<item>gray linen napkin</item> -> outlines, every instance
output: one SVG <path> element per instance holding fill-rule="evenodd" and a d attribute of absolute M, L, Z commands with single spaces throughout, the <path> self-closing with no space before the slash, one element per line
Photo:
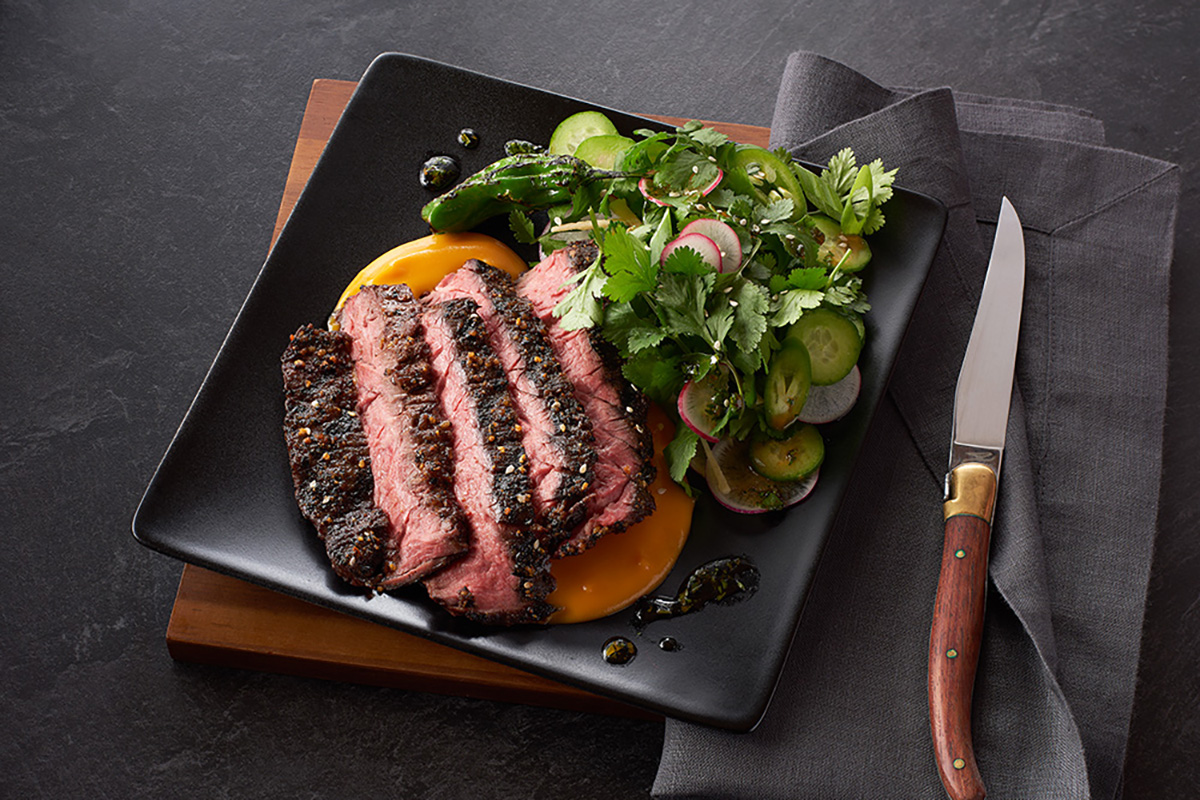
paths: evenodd
<path fill-rule="evenodd" d="M 955 382 L 981 288 L 1002 194 L 1012 199 L 1026 229 L 1027 279 L 1015 388 L 993 542 L 985 636 L 975 693 L 974 736 L 979 765 L 992 798 L 1110 798 L 1119 796 L 1157 512 L 1166 381 L 1168 283 L 1180 174 L 1175 165 L 1104 147 L 1103 124 L 1083 111 L 1043 103 L 879 86 L 848 67 L 814 54 L 796 53 L 787 62 L 772 127 L 772 142 L 809 161 L 823 162 L 845 145 L 899 170 L 902 185 L 939 197 L 950 209 L 947 230 L 848 495 L 871 501 L 846 503 L 819 570 L 776 696 L 762 724 L 743 736 L 668 720 L 655 797 L 944 798 L 932 756 L 926 697 L 926 647 L 941 552 L 941 498 Z"/>

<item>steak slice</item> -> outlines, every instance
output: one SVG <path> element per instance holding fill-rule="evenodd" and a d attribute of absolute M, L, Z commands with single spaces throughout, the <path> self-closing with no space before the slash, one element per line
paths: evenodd
<path fill-rule="evenodd" d="M 555 610 L 545 599 L 555 586 L 549 571 L 549 553 L 532 529 L 534 517 L 528 462 L 504 371 L 489 344 L 486 328 L 473 299 L 459 298 L 428 306 L 423 317 L 426 337 L 432 354 L 432 366 L 444 416 L 451 421 L 457 463 L 454 475 L 456 494 L 472 528 L 469 554 L 424 581 L 430 596 L 453 613 L 493 625 L 543 621 Z"/>
<path fill-rule="evenodd" d="M 387 561 L 388 517 L 373 502 L 374 483 L 366 437 L 359 417 L 354 410 L 357 397 L 348 336 L 305 325 L 296 332 L 281 357 L 285 400 L 284 431 L 297 501 L 303 515 L 314 525 L 336 574 L 353 585 L 375 587 L 381 580 Z"/>
<path fill-rule="evenodd" d="M 406 285 L 390 286 L 367 286 L 349 299 L 339 314 L 339 324 L 350 338 L 358 390 L 357 409 L 366 433 L 374 478 L 374 502 L 390 519 L 386 573 L 379 587 L 390 589 L 420 580 L 466 552 L 469 534 L 466 519 L 454 495 L 454 456 L 449 423 L 444 419 L 431 377 L 429 348 L 425 341 L 421 317 L 423 309 Z"/>
<path fill-rule="evenodd" d="M 544 323 L 536 316 L 528 300 L 517 294 L 515 285 L 508 274 L 479 260 L 471 260 L 442 280 L 426 299 L 433 304 L 466 296 L 476 303 L 490 342 L 506 375 L 528 460 L 528 475 L 533 485 L 537 532 L 551 553 L 585 520 L 596 458 L 591 423 L 575 395 L 550 344 Z"/>
<path fill-rule="evenodd" d="M 655 477 L 652 434 L 647 421 L 647 399 L 621 375 L 619 354 L 595 329 L 565 330 L 554 315 L 554 307 L 570 292 L 572 279 L 595 260 L 598 249 L 588 241 L 556 250 L 518 280 L 518 293 L 527 298 L 547 329 L 550 343 L 591 423 L 597 451 L 593 489 L 585 522 L 557 549 L 555 556 L 570 555 L 584 551 L 604 534 L 621 532 L 654 511 L 654 502 L 648 487 Z"/>

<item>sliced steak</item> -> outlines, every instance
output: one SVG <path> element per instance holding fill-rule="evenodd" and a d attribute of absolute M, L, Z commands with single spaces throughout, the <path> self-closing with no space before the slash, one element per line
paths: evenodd
<path fill-rule="evenodd" d="M 340 327 L 351 338 L 358 392 L 357 407 L 367 438 L 374 478 L 374 502 L 390 519 L 386 572 L 380 587 L 393 588 L 420 580 L 466 552 L 469 534 L 467 522 L 454 494 L 454 455 L 449 422 L 443 416 L 431 375 L 430 355 L 421 320 L 423 309 L 406 285 L 365 287 L 347 301 L 339 316 Z"/>
<path fill-rule="evenodd" d="M 654 478 L 652 435 L 646 420 L 647 400 L 621 375 L 620 360 L 615 348 L 594 330 L 565 330 L 552 310 L 570 292 L 572 279 L 598 256 L 594 243 L 580 243 L 555 251 L 518 280 L 518 292 L 529 300 L 533 309 L 546 326 L 551 346 L 592 424 L 597 453 L 592 495 L 586 520 L 559 549 L 555 555 L 568 555 L 584 551 L 603 535 L 622 531 L 654 511 L 654 501 L 647 487 Z"/>
<path fill-rule="evenodd" d="M 533 530 L 534 515 L 528 463 L 504 370 L 490 345 L 486 328 L 473 299 L 460 298 L 429 306 L 423 317 L 438 392 L 445 417 L 451 421 L 456 458 L 455 481 L 456 494 L 472 528 L 469 554 L 424 581 L 430 596 L 451 611 L 485 623 L 506 624 L 544 621 L 555 609 L 544 600 L 555 586 L 549 571 L 549 553 Z"/>
<path fill-rule="evenodd" d="M 464 297 L 475 301 L 490 342 L 508 379 L 514 408 L 521 430 L 521 440 L 529 459 L 528 474 L 534 488 L 534 507 L 538 532 L 551 553 L 585 520 L 596 458 L 591 423 L 575 395 L 550 344 L 544 323 L 534 312 L 529 300 L 517 294 L 515 285 L 507 273 L 478 260 L 472 260 L 442 280 L 426 299 L 433 304 Z"/>
<path fill-rule="evenodd" d="M 297 330 L 281 357 L 285 400 L 284 430 L 297 502 L 304 516 L 313 523 L 326 548 L 327 554 L 336 574 L 353 585 L 377 587 L 386 568 L 389 519 L 373 502 L 374 484 L 367 442 L 360 419 L 354 410 L 357 397 L 348 336 L 307 325 Z"/>

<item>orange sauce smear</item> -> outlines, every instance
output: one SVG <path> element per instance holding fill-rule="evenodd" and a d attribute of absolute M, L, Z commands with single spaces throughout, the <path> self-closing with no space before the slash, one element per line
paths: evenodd
<path fill-rule="evenodd" d="M 549 620 L 553 623 L 575 623 L 601 618 L 617 612 L 654 590 L 670 573 L 690 531 L 694 501 L 670 478 L 662 451 L 674 436 L 674 424 L 660 408 L 651 404 L 648 419 L 653 433 L 657 476 L 649 488 L 656 506 L 653 514 L 622 533 L 602 537 L 592 548 L 581 554 L 556 560 L 552 564 L 551 571 L 557 582 L 557 587 L 547 601 L 560 608 Z"/>
<path fill-rule="evenodd" d="M 551 623 L 578 623 L 614 614 L 655 589 L 670 572 L 689 534 L 694 501 L 670 478 L 662 451 L 674 436 L 674 425 L 662 410 L 651 404 L 648 420 L 653 434 L 657 475 L 649 489 L 657 507 L 654 513 L 622 533 L 606 536 L 585 553 L 553 561 L 551 571 L 558 585 L 547 601 L 561 609 L 550 618 Z M 445 276 L 472 258 L 484 261 L 516 277 L 528 268 L 524 260 L 504 244 L 486 235 L 474 233 L 435 234 L 393 248 L 370 263 L 348 284 L 338 301 L 335 312 L 364 285 L 407 284 L 417 297 L 433 289 Z M 331 328 L 337 328 L 331 316 Z"/>

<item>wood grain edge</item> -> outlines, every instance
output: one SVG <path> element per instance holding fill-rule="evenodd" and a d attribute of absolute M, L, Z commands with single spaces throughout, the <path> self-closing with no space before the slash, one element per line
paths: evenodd
<path fill-rule="evenodd" d="M 178 661 L 272 672 L 302 677 L 340 681 L 656 720 L 659 715 L 358 618 L 353 617 L 192 565 L 185 565 L 167 632 L 168 653 Z"/>

